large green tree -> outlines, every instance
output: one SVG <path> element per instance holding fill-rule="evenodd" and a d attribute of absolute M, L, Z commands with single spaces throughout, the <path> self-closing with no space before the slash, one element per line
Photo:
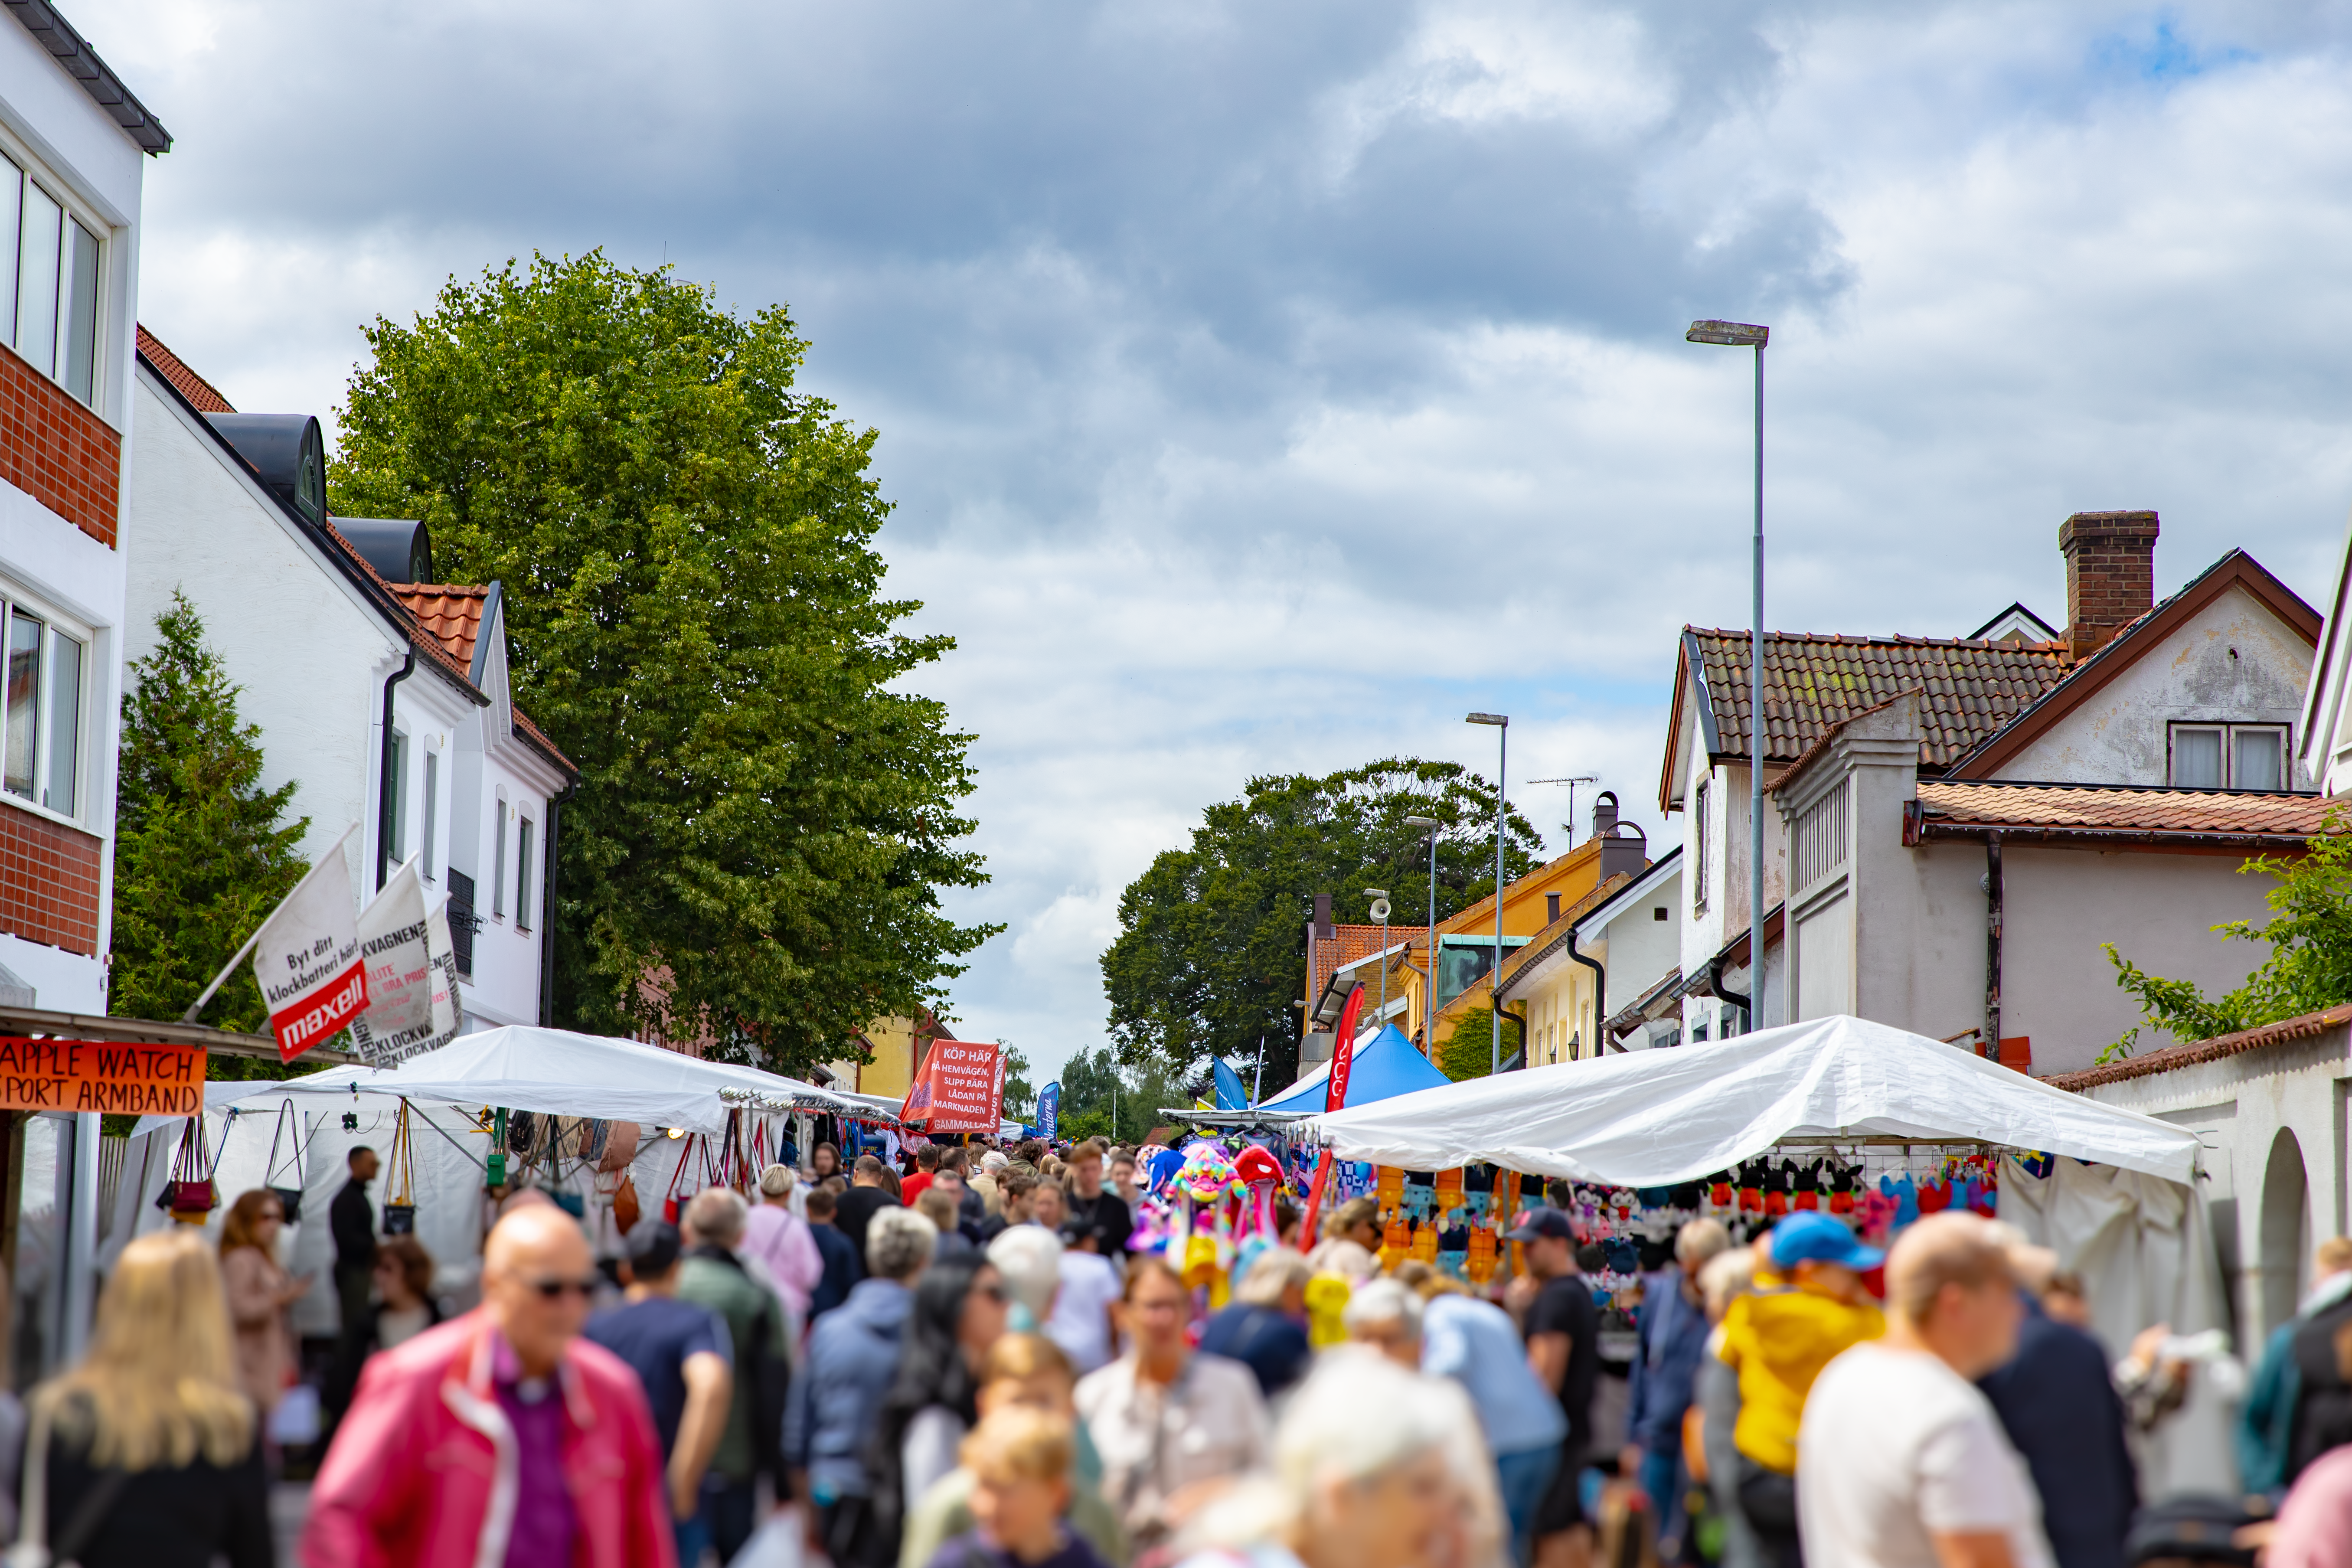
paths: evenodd
<path fill-rule="evenodd" d="M 1493 891 L 1495 795 L 1493 784 L 1454 763 L 1389 759 L 1319 777 L 1299 774 L 1253 778 L 1241 799 L 1209 806 L 1188 847 L 1163 851 L 1119 899 L 1121 932 L 1101 959 L 1118 1054 L 1130 1063 L 1160 1062 L 1179 1079 L 1194 1078 L 1212 1055 L 1255 1063 L 1263 1037 L 1269 1089 L 1296 1078 L 1307 924 L 1317 893 L 1331 894 L 1336 921 L 1358 923 L 1369 921 L 1367 886 L 1385 889 L 1392 899 L 1392 924 L 1424 923 L 1431 884 L 1427 837 L 1405 820 L 1415 815 L 1438 820 L 1437 912 L 1442 921 Z M 1506 819 L 1505 872 L 1514 879 L 1539 864 L 1540 838 L 1514 810 Z"/>
<path fill-rule="evenodd" d="M 504 584 L 517 700 L 582 768 L 577 797 L 562 810 L 556 931 L 558 1019 L 600 1032 L 642 1026 L 716 1032 L 726 1054 L 793 1070 L 842 1053 L 869 1020 L 931 1004 L 992 927 L 960 925 L 942 910 L 939 890 L 986 879 L 956 805 L 973 788 L 967 745 L 940 704 L 905 689 L 904 678 L 948 651 L 952 639 L 899 629 L 918 604 L 881 596 L 884 563 L 871 545 L 889 510 L 868 470 L 875 438 L 794 384 L 807 345 L 781 306 L 742 318 L 717 307 L 709 290 L 591 254 L 453 279 L 411 324 L 379 318 L 364 333 L 373 358 L 352 376 L 329 486 L 339 512 L 425 518 L 442 576 Z"/>
<path fill-rule="evenodd" d="M 309 820 L 284 821 L 295 787 L 261 788 L 263 755 L 257 726 L 239 721 L 236 687 L 205 640 L 202 620 L 187 600 L 177 594 L 158 618 L 156 647 L 128 667 L 120 748 L 109 1008 L 117 1016 L 175 1020 L 308 868 L 299 848 Z M 249 964 L 240 964 L 206 1005 L 201 1021 L 234 1032 L 267 1032 L 268 1011 Z M 214 1055 L 212 1077 L 284 1076 L 276 1064 Z"/>

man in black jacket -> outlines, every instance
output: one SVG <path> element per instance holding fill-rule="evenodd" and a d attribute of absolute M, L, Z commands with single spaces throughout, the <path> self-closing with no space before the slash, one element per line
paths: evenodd
<path fill-rule="evenodd" d="M 2113 1386 L 2106 1354 L 2096 1340 L 2080 1329 L 2052 1320 L 2028 1294 L 2015 1356 L 1978 1382 L 2027 1466 L 2042 1500 L 2044 1531 L 2059 1568 L 2126 1568 L 2125 1539 L 2138 1500 L 2133 1462 L 2126 1441 L 2124 1411 Z"/>
<path fill-rule="evenodd" d="M 379 1172 L 379 1158 L 372 1148 L 359 1145 L 347 1154 L 348 1181 L 331 1203 L 330 1213 L 331 1229 L 336 1253 L 333 1273 L 341 1315 L 341 1326 L 346 1328 L 363 1318 L 370 1300 L 373 1269 L 376 1249 L 375 1217 L 366 1190 Z"/>

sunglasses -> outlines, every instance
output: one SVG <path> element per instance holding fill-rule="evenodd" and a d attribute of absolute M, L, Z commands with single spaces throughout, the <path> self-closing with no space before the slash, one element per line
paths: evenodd
<path fill-rule="evenodd" d="M 593 1278 L 583 1279 L 545 1279 L 530 1282 L 528 1288 L 535 1292 L 543 1300 L 552 1302 L 560 1300 L 568 1293 L 575 1293 L 584 1300 L 592 1300 L 600 1281 Z"/>

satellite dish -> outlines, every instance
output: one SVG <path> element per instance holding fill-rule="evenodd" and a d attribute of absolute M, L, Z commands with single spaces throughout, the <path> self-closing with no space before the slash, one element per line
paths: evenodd
<path fill-rule="evenodd" d="M 1376 921 L 1381 921 L 1387 920 L 1391 912 L 1390 900 L 1379 897 L 1370 903 L 1369 911 L 1371 919 Z"/>

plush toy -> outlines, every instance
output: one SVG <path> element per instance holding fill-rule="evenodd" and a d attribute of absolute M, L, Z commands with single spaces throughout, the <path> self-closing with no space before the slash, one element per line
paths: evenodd
<path fill-rule="evenodd" d="M 1338 1273 L 1325 1272 L 1313 1275 L 1305 1288 L 1310 1344 L 1317 1351 L 1343 1343 L 1349 1339 L 1342 1317 L 1352 1295 L 1352 1284 Z"/>

